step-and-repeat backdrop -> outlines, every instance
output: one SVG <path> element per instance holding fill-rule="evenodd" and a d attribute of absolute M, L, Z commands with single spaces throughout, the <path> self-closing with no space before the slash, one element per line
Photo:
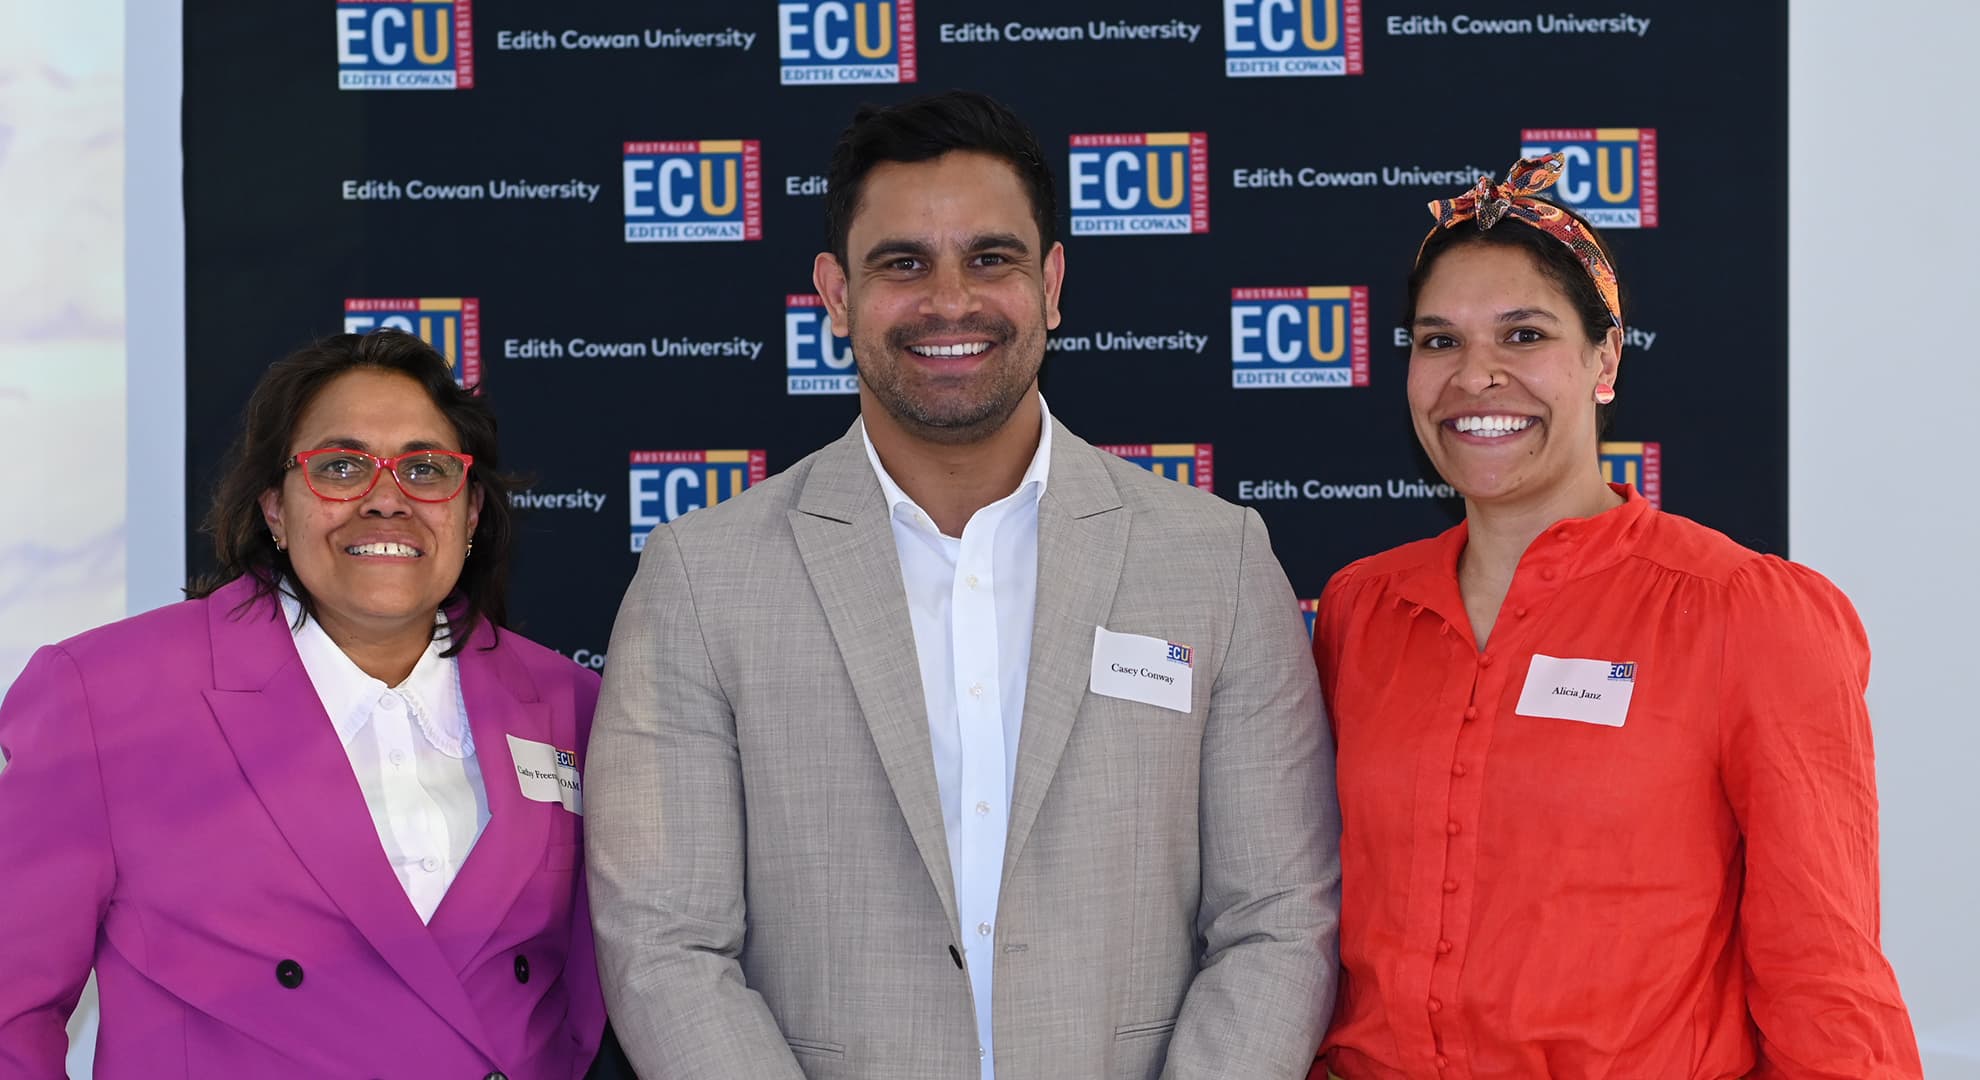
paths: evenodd
<path fill-rule="evenodd" d="M 1663 504 L 1766 551 L 1786 548 L 1786 5 L 1647 1 L 1602 7 L 1494 0 L 1003 0 L 587 0 L 336 0 L 254 5 L 187 0 L 185 28 L 189 521 L 198 522 L 246 396 L 265 365 L 316 334 L 397 326 L 428 336 L 500 413 L 505 464 L 526 476 L 512 606 L 517 629 L 595 668 L 648 529 L 741 491 L 842 433 L 857 413 L 853 361 L 809 289 L 830 148 L 857 106 L 958 86 L 996 94 L 1032 123 L 1056 170 L 1069 277 L 1042 384 L 1053 412 L 1078 433 L 1167 476 L 1261 511 L 1298 595 L 1310 599 L 1351 558 L 1448 528 L 1461 509 L 1416 448 L 1405 410 L 1401 286 L 1430 219 L 1423 205 L 1536 152 L 1564 151 L 1568 170 L 1554 193 L 1603 227 L 1617 251 L 1630 322 L 1617 411 L 1602 466 Z M 191 537 L 192 570 L 210 565 L 206 538 Z"/>

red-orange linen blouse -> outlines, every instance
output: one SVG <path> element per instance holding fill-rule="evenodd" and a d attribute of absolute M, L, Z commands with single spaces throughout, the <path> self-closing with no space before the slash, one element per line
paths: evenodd
<path fill-rule="evenodd" d="M 1484 652 L 1477 649 L 1455 577 L 1466 526 L 1356 562 L 1336 574 L 1323 596 L 1314 647 L 1336 734 L 1343 829 L 1342 984 L 1321 1060 L 1346 1080 L 1403 1078 L 1908 1078 L 1922 1075 L 1911 1024 L 1879 942 L 1877 801 L 1865 688 L 1870 654 L 1858 617 L 1840 590 L 1808 568 L 1748 550 L 1619 486 L 1625 506 L 1550 526 L 1524 554 Z M 1632 696 L 1622 726 L 1520 715 L 1517 709 L 1534 655 L 1635 664 Z"/>

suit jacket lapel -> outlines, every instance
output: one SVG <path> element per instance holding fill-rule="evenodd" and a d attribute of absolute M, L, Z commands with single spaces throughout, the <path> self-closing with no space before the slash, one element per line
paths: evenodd
<path fill-rule="evenodd" d="M 485 648 L 495 640 L 493 629 L 484 620 L 458 658 L 462 692 L 491 817 L 430 921 L 430 930 L 455 972 L 466 971 L 544 860 L 551 813 L 567 813 L 562 808 L 536 804 L 522 797 L 507 735 L 558 746 L 552 727 L 550 707 L 539 699 L 533 682 L 508 650 Z M 559 746 L 563 749 L 582 751 L 578 746 Z"/>
<path fill-rule="evenodd" d="M 1107 471 L 1103 455 L 1054 421 L 1052 461 L 1047 487 L 1039 506 L 1037 586 L 1031 652 L 1003 872 L 1006 883 L 1035 822 L 1088 688 L 1095 627 L 1106 624 L 1122 569 L 1131 515 Z"/>
<path fill-rule="evenodd" d="M 956 921 L 954 891 L 915 642 L 888 508 L 865 452 L 860 425 L 856 423 L 847 435 L 820 452 L 790 517 L 795 540 L 907 825 L 952 924 Z"/>
<path fill-rule="evenodd" d="M 459 980 L 412 907 L 383 852 L 347 755 L 297 654 L 279 607 L 267 599 L 234 616 L 234 609 L 250 595 L 245 578 L 219 590 L 208 599 L 209 626 L 215 665 L 215 686 L 204 695 L 249 784 L 309 874 L 385 961 L 434 1011 L 484 1050 L 494 1051 Z"/>

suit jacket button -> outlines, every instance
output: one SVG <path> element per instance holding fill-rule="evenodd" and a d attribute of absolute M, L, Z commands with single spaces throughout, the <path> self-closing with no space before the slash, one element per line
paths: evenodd
<path fill-rule="evenodd" d="M 508 1080 L 505 1074 L 499 1070 L 488 1073 L 482 1080 Z"/>
<path fill-rule="evenodd" d="M 530 976 L 530 965 L 526 956 L 518 954 L 514 962 L 514 972 L 518 983 L 528 983 Z"/>
<path fill-rule="evenodd" d="M 297 962 L 291 959 L 283 959 L 276 966 L 275 973 L 279 983 L 286 988 L 293 989 L 297 988 L 302 984 L 304 977 L 303 969 Z"/>

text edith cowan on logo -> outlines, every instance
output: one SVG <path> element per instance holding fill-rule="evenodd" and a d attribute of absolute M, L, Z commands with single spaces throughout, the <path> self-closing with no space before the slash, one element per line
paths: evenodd
<path fill-rule="evenodd" d="M 474 87 L 472 15 L 471 0 L 337 0 L 335 7 L 339 89 L 348 90 L 465 90 Z"/>

